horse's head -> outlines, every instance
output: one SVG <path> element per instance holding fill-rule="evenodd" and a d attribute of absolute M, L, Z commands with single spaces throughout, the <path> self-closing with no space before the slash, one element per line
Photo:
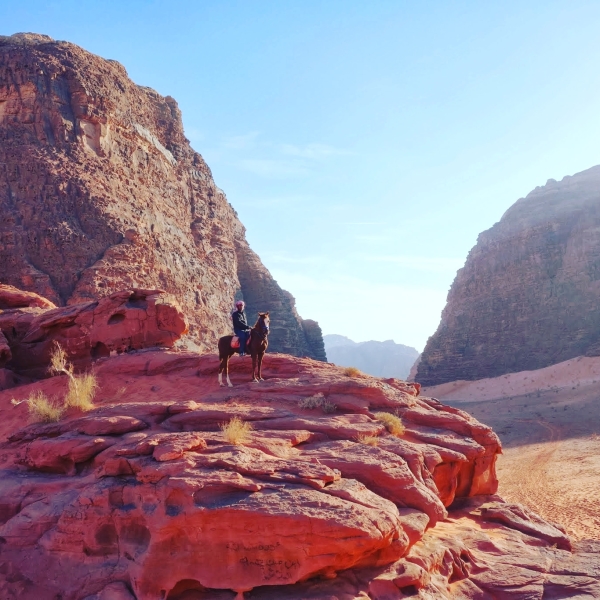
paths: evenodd
<path fill-rule="evenodd" d="M 262 333 L 268 334 L 270 325 L 269 313 L 268 311 L 263 313 L 258 313 L 259 317 L 258 318 L 257 325 Z"/>

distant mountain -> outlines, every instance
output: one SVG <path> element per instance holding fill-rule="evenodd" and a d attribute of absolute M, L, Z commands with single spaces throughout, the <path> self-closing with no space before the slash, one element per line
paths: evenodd
<path fill-rule="evenodd" d="M 414 348 L 400 344 L 396 344 L 393 340 L 379 341 L 355 342 L 344 335 L 330 334 L 323 337 L 328 361 L 338 365 L 355 367 L 368 374 L 381 377 L 393 377 L 403 379 L 407 379 L 411 368 L 419 356 L 419 352 Z"/>

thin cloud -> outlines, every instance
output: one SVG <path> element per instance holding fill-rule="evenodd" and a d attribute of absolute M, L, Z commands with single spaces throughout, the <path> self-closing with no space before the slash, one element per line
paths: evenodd
<path fill-rule="evenodd" d="M 296 161 L 290 161 L 274 159 L 242 159 L 237 163 L 240 168 L 261 177 L 271 179 L 278 179 L 297 176 L 302 176 L 307 174 L 310 170 L 304 165 Z"/>
<path fill-rule="evenodd" d="M 391 255 L 362 255 L 361 259 L 372 262 L 382 262 L 396 264 L 405 268 L 433 272 L 440 272 L 455 271 L 461 268 L 464 263 L 464 259 L 447 257 L 434 257 Z"/>
<path fill-rule="evenodd" d="M 301 146 L 290 144 L 283 144 L 279 147 L 282 153 L 288 155 L 313 160 L 322 160 L 332 156 L 347 155 L 351 152 L 340 149 L 325 144 L 315 143 L 311 143 L 306 145 Z"/>
<path fill-rule="evenodd" d="M 258 131 L 253 131 L 245 134 L 225 137 L 221 140 L 221 146 L 231 150 L 243 150 L 254 146 L 260 134 Z"/>

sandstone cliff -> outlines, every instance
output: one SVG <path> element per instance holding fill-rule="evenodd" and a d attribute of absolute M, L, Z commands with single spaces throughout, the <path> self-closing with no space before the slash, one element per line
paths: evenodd
<path fill-rule="evenodd" d="M 421 358 L 416 379 L 426 386 L 457 380 L 474 380 L 514 372 L 538 369 L 581 355 L 600 356 L 600 305 L 597 300 L 600 289 L 600 165 L 557 182 L 551 180 L 514 204 L 496 225 L 482 233 L 452 285 L 438 330 L 429 340 Z"/>
<path fill-rule="evenodd" d="M 177 298 L 190 322 L 187 340 L 201 350 L 214 350 L 217 338 L 230 332 L 229 314 L 236 294 L 247 299 L 252 323 L 258 310 L 270 310 L 274 328 L 271 349 L 325 360 L 318 326 L 307 329 L 294 307 L 293 297 L 280 288 L 245 241 L 245 231 L 236 214 L 212 179 L 210 169 L 184 136 L 180 112 L 174 99 L 133 83 L 120 63 L 97 57 L 72 44 L 32 33 L 0 38 L 0 214 L 0 281 L 44 296 L 59 306 L 97 299 L 123 289 L 163 289 Z"/>

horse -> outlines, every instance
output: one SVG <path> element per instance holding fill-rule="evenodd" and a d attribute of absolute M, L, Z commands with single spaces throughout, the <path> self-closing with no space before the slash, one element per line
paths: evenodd
<path fill-rule="evenodd" d="M 248 344 L 252 360 L 252 381 L 255 382 L 263 381 L 261 371 L 262 361 L 268 345 L 269 323 L 269 312 L 259 313 L 258 319 L 251 331 L 251 336 Z M 240 349 L 231 347 L 231 341 L 234 336 L 228 335 L 220 338 L 218 342 L 219 357 L 220 361 L 218 376 L 219 385 L 224 386 L 222 378 L 224 372 L 229 387 L 233 387 L 228 374 L 228 365 L 229 359 Z"/>

